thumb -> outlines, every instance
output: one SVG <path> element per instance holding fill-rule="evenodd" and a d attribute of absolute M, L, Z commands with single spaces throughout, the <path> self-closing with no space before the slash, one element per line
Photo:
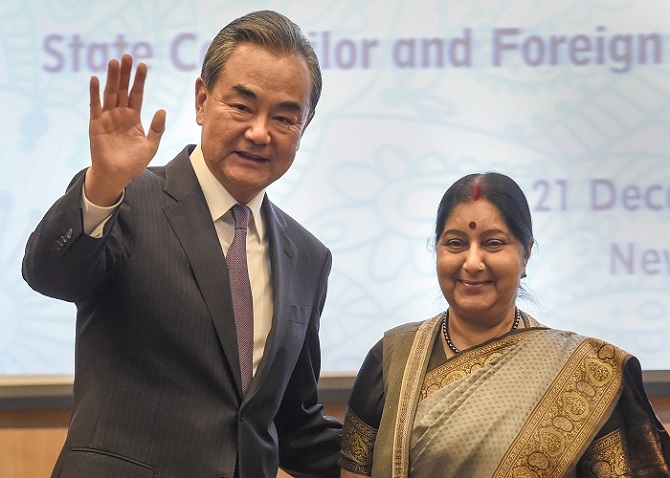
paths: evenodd
<path fill-rule="evenodd" d="M 160 108 L 155 114 L 151 122 L 147 138 L 150 142 L 154 144 L 155 149 L 157 150 L 162 136 L 165 130 L 166 120 L 166 111 Z"/>

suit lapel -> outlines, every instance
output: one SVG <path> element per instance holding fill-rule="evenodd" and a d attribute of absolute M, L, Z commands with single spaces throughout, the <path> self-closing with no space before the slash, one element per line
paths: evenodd
<path fill-rule="evenodd" d="M 251 398 L 256 388 L 263 383 L 270 373 L 274 360 L 283 341 L 287 326 L 287 319 L 290 315 L 291 310 L 290 293 L 292 286 L 294 269 L 293 260 L 295 253 L 295 245 L 286 232 L 286 223 L 283 217 L 279 214 L 266 196 L 263 202 L 262 211 L 266 224 L 272 276 L 271 280 L 273 292 L 274 308 L 272 326 L 267 339 L 262 359 L 246 398 Z"/>
<path fill-rule="evenodd" d="M 165 179 L 165 192 L 176 201 L 164 207 L 164 212 L 174 232 L 181 244 L 188 258 L 205 303 L 208 309 L 241 397 L 241 380 L 236 338 L 234 316 L 226 262 L 203 194 L 189 160 L 186 149 L 166 166 Z"/>

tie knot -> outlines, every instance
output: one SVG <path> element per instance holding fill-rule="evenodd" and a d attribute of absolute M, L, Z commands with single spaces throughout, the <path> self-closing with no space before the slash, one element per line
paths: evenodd
<path fill-rule="evenodd" d="M 251 211 L 246 205 L 237 204 L 232 207 L 232 212 L 234 220 L 235 228 L 242 228 L 247 229 Z"/>

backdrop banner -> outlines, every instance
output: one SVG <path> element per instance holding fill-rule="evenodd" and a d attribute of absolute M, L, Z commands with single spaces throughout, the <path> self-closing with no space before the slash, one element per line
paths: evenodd
<path fill-rule="evenodd" d="M 0 375 L 53 375 L 73 373 L 75 306 L 35 294 L 21 278 L 21 261 L 27 237 L 51 203 L 63 193 L 72 175 L 88 165 L 88 82 L 93 74 L 104 80 L 107 62 L 128 52 L 149 66 L 143 115 L 146 126 L 158 108 L 167 110 L 167 130 L 153 164 L 165 164 L 186 144 L 200 141 L 194 108 L 194 86 L 208 42 L 229 21 L 251 10 L 277 9 L 299 24 L 314 44 L 324 71 L 324 93 L 291 171 L 268 190 L 270 197 L 331 247 L 334 262 L 321 330 L 324 372 L 354 373 L 384 330 L 404 322 L 426 319 L 446 307 L 437 282 L 432 244 L 435 212 L 442 194 L 453 181 L 469 172 L 499 171 L 515 178 L 526 192 L 533 212 L 536 241 L 520 306 L 547 325 L 606 339 L 638 356 L 645 370 L 670 370 L 670 20 L 670 7 L 659 0 L 514 0 L 503 2 L 424 0 L 418 3 L 399 0 L 253 1 L 87 0 L 2 0 L 0 4 L 0 138 L 5 150 L 0 183 L 0 278 Z"/>

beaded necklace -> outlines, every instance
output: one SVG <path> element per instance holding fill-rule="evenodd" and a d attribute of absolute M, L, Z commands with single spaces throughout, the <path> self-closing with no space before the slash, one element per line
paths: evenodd
<path fill-rule="evenodd" d="M 448 322 L 449 318 L 448 309 L 443 313 L 442 328 L 443 334 L 447 344 L 452 351 L 457 354 L 461 352 L 453 343 L 450 338 L 448 328 Z M 519 309 L 515 307 L 515 319 L 512 326 L 512 330 L 517 329 L 520 322 L 521 316 Z"/>

